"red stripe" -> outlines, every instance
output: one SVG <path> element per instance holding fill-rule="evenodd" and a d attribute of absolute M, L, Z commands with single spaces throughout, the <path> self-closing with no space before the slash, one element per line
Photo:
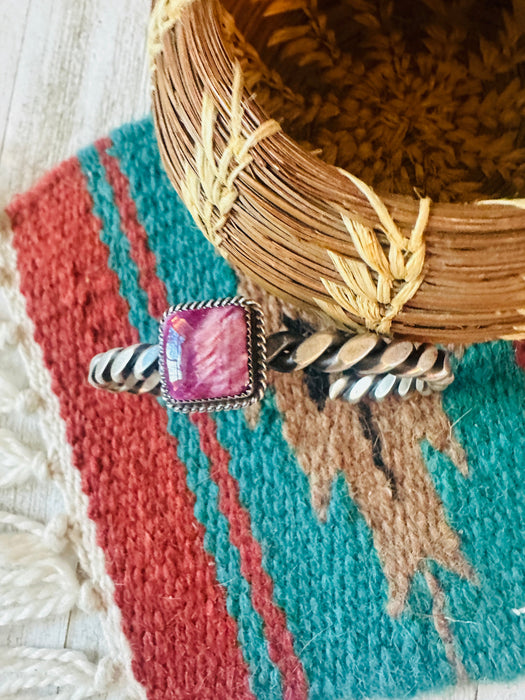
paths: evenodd
<path fill-rule="evenodd" d="M 96 145 L 101 162 L 106 171 L 108 181 L 113 190 L 115 204 L 119 212 L 121 221 L 121 227 L 130 242 L 130 254 L 139 269 L 139 284 L 146 293 L 148 298 L 148 312 L 155 318 L 160 318 L 168 305 L 166 289 L 162 280 L 157 276 L 155 254 L 148 248 L 147 233 L 139 222 L 135 203 L 130 194 L 129 182 L 126 176 L 121 172 L 118 159 L 108 153 L 108 149 L 112 146 L 111 140 L 107 138 L 99 141 Z"/>
<path fill-rule="evenodd" d="M 261 546 L 252 534 L 250 516 L 240 503 L 238 482 L 229 472 L 228 467 L 230 455 L 217 439 L 215 422 L 208 414 L 193 414 L 190 420 L 198 427 L 202 450 L 210 461 L 211 475 L 219 487 L 219 508 L 228 520 L 230 528 L 230 539 L 240 552 L 242 574 L 251 585 L 253 606 L 263 620 L 268 641 L 270 658 L 280 670 L 283 678 L 284 696 L 287 700 L 301 700 L 307 698 L 308 688 L 303 666 L 293 647 L 293 636 L 287 627 L 285 612 L 273 602 L 273 583 L 271 578 L 263 568 Z"/>
<path fill-rule="evenodd" d="M 224 589 L 217 583 L 214 559 L 203 550 L 204 527 L 194 518 L 194 496 L 186 486 L 186 469 L 177 456 L 177 444 L 167 433 L 167 414 L 152 397 L 114 396 L 87 386 L 86 375 L 90 358 L 101 349 L 137 341 L 137 334 L 128 321 L 128 307 L 118 293 L 118 277 L 108 269 L 108 251 L 99 238 L 101 223 L 92 213 L 92 202 L 77 160 L 71 160 L 49 175 L 32 192 L 14 201 L 9 210 L 14 230 L 22 288 L 47 367 L 51 373 L 53 390 L 58 397 L 76 467 L 81 471 L 83 488 L 90 498 L 89 513 L 97 526 L 98 540 L 105 552 L 108 571 L 115 583 L 115 598 L 122 611 L 123 627 L 134 653 L 134 672 L 153 700 L 197 697 L 222 700 L 253 698 L 248 685 L 249 674 L 237 643 L 237 624 L 227 613 Z"/>

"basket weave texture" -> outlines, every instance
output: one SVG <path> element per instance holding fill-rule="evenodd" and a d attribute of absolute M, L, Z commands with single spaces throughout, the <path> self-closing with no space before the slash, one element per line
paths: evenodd
<path fill-rule="evenodd" d="M 357 330 L 365 329 L 431 342 L 464 343 L 525 336 L 525 6 L 518 0 L 499 3 L 427 0 L 325 0 L 159 0 L 153 6 L 150 29 L 154 113 L 161 156 L 168 175 L 201 229 L 222 255 L 274 294 L 317 312 L 322 321 Z"/>

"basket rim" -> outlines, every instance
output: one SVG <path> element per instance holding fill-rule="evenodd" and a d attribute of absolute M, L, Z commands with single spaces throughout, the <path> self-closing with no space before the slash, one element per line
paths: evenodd
<path fill-rule="evenodd" d="M 393 332 L 417 339 L 427 339 L 420 327 L 435 342 L 454 342 L 453 338 L 461 338 L 460 342 L 507 337 L 516 331 L 525 336 L 523 321 L 525 296 L 525 199 L 485 199 L 461 203 L 432 202 L 424 230 L 427 250 L 423 285 L 394 318 Z M 281 246 L 281 254 L 292 253 L 280 267 L 274 254 L 272 272 L 269 246 L 257 263 L 259 269 L 251 269 L 255 249 L 246 249 L 251 232 L 247 231 L 255 204 L 251 201 L 251 213 L 241 206 L 233 209 L 233 221 L 240 248 L 227 244 L 220 252 L 273 292 L 296 303 L 312 304 L 312 290 L 319 294 L 319 270 L 326 275 L 327 259 L 307 257 L 301 249 L 302 244 L 308 247 L 310 231 L 327 240 L 323 253 L 334 246 L 348 249 L 348 233 L 340 222 L 341 210 L 370 229 L 381 230 L 382 224 L 377 209 L 346 172 L 310 153 L 283 129 L 271 133 L 252 148 L 255 171 L 245 170 L 235 180 L 242 199 L 253 193 L 257 202 L 297 209 L 297 202 L 308 204 L 307 212 L 297 212 L 297 228 L 294 251 Z M 197 113 L 203 92 L 209 93 L 218 111 L 230 104 L 233 79 L 238 62 L 221 20 L 226 10 L 221 0 L 158 0 L 184 7 L 163 35 L 159 52 L 154 56 L 153 109 L 162 160 L 174 185 L 179 179 L 181 164 L 170 160 L 165 151 L 165 139 L 172 139 L 171 148 L 183 145 L 182 161 L 189 157 L 193 169 L 193 147 L 201 138 L 202 121 Z M 419 215 L 422 199 L 393 193 L 377 197 L 402 231 L 412 230 Z M 272 117 L 244 87 L 241 100 L 250 108 L 243 116 L 243 132 L 248 136 Z M 443 300 L 447 292 L 436 286 L 440 271 L 449 268 L 448 276 L 455 275 L 456 255 L 462 256 L 462 275 L 447 305 Z M 182 68 L 191 66 L 190 79 L 195 78 L 190 115 L 179 112 L 169 92 L 178 85 L 188 102 L 191 89 L 186 86 Z M 480 298 L 495 293 L 504 296 L 498 285 L 498 265 L 508 271 L 506 289 L 511 296 L 496 312 Z M 295 168 L 278 201 L 269 185 L 277 172 L 281 178 L 290 173 L 290 163 Z M 203 55 L 193 55 L 196 28 L 203 28 Z M 469 298 L 475 302 L 471 310 L 456 296 L 464 294 L 459 283 L 470 283 Z M 163 105 L 173 118 L 183 120 L 182 132 L 174 136 L 173 126 L 162 112 Z M 210 77 L 210 60 L 216 61 L 220 78 Z M 279 255 L 279 242 L 271 236 L 266 242 Z M 437 321 L 438 316 L 446 319 L 447 329 L 442 333 Z M 486 274 L 488 283 L 479 295 L 478 290 Z M 224 134 L 218 134 L 218 143 L 224 143 Z M 435 296 L 429 306 L 431 287 Z M 265 280 L 264 270 L 273 273 Z M 263 182 L 255 177 L 264 172 Z M 298 262 L 303 266 L 294 270 L 293 265 Z M 476 268 L 475 255 L 481 260 Z"/>
<path fill-rule="evenodd" d="M 447 231 L 449 223 L 453 223 L 455 233 L 457 224 L 463 225 L 463 232 L 483 232 L 489 223 L 491 233 L 520 230 L 525 229 L 525 198 L 508 198 L 488 197 L 484 199 L 475 199 L 462 202 L 448 202 L 432 201 L 432 209 L 427 230 Z M 271 153 L 272 160 L 283 154 L 283 145 L 288 156 L 308 165 L 307 177 L 312 178 L 321 175 L 332 182 L 335 196 L 333 200 L 339 202 L 347 200 L 350 207 L 357 205 L 363 211 L 358 211 L 369 224 L 375 219 L 373 209 L 369 208 L 367 199 L 357 190 L 343 173 L 344 169 L 328 163 L 319 157 L 308 152 L 284 128 L 277 133 L 268 137 L 263 144 Z M 171 18 L 170 23 L 163 30 L 170 32 L 185 14 L 195 13 L 200 5 L 205 3 L 209 6 L 220 6 L 225 13 L 227 11 L 222 0 L 153 0 L 152 6 L 165 5 Z M 385 192 L 379 194 L 390 211 L 394 212 L 401 225 L 411 225 L 417 215 L 419 197 Z M 257 96 L 246 93 L 260 124 L 273 118 L 257 100 Z M 217 28 L 221 35 L 222 45 L 233 65 L 235 61 L 229 50 L 230 46 L 226 40 L 219 24 Z M 156 58 L 152 53 L 153 66 Z M 156 51 L 162 50 L 158 45 Z"/>

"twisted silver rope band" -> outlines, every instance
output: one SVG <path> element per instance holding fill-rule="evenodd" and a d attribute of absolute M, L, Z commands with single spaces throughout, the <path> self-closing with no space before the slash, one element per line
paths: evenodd
<path fill-rule="evenodd" d="M 396 395 L 402 398 L 415 391 L 425 394 L 443 390 L 454 380 L 448 351 L 429 344 L 421 344 L 403 340 L 393 341 L 372 333 L 350 336 L 334 331 L 318 331 L 307 336 L 288 330 L 279 332 L 267 338 L 267 363 L 269 368 L 282 372 L 288 372 L 313 368 L 330 375 L 329 396 L 355 403 L 367 396 L 375 400 L 381 400 L 390 395 Z M 159 345 L 137 344 L 126 348 L 115 348 L 95 356 L 90 363 L 89 380 L 93 386 L 115 392 L 148 393 L 160 396 Z"/>
<path fill-rule="evenodd" d="M 158 362 L 160 349 L 158 345 L 144 344 L 136 344 L 125 348 L 115 348 L 94 356 L 91 360 L 88 379 L 92 386 L 114 392 L 127 392 L 136 394 L 149 393 L 160 396 L 161 386 Z"/>

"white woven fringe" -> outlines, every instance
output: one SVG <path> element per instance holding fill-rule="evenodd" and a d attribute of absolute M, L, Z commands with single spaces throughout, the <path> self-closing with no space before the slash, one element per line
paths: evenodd
<path fill-rule="evenodd" d="M 48 697 L 76 700 L 95 697 L 110 697 L 126 700 L 146 700 L 145 691 L 132 674 L 130 648 L 121 628 L 120 612 L 113 599 L 114 586 L 105 569 L 104 555 L 96 542 L 95 525 L 87 516 L 87 498 L 82 492 L 80 474 L 74 466 L 57 397 L 52 393 L 49 373 L 44 365 L 40 348 L 33 338 L 33 326 L 25 311 L 25 301 L 20 292 L 15 253 L 8 221 L 2 216 L 0 223 L 0 502 L 5 503 L 6 490 L 16 488 L 32 480 L 55 483 L 60 489 L 65 506 L 64 513 L 43 524 L 21 514 L 0 510 L 0 634 L 5 628 L 69 613 L 77 609 L 98 615 L 104 635 L 108 655 L 93 662 L 80 650 L 0 646 L 0 696 L 1 700 Z"/>

